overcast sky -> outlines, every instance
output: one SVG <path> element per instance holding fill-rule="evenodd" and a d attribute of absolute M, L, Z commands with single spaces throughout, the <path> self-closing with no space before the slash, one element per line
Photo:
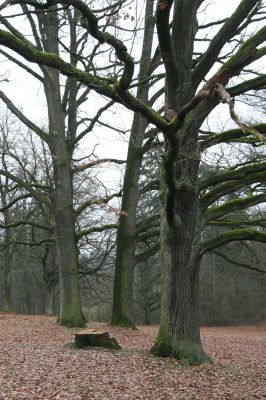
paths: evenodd
<path fill-rule="evenodd" d="M 41 85 L 38 81 L 30 77 L 22 70 L 18 68 L 14 68 L 10 62 L 6 61 L 1 56 L 1 74 L 6 76 L 10 82 L 6 83 L 2 82 L 0 87 L 14 102 L 14 103 L 24 111 L 28 117 L 36 123 L 44 125 L 46 123 L 47 113 L 46 104 Z M 203 4 L 202 11 L 199 15 L 199 22 L 205 23 L 217 19 L 222 19 L 230 15 L 241 1 L 238 0 L 206 0 Z M 125 141 L 123 145 L 117 141 L 117 136 L 110 134 L 108 130 L 101 129 L 101 137 L 99 141 L 101 145 L 98 148 L 98 153 L 100 157 L 114 157 L 122 159 L 126 158 L 127 147 Z M 224 125 L 229 119 L 227 106 L 221 106 L 210 118 L 211 123 L 217 123 L 218 127 Z M 89 135 L 84 146 L 84 150 L 88 153 L 97 141 L 98 131 Z M 118 114 L 122 118 L 124 127 L 131 119 L 131 113 L 125 111 Z M 97 109 L 99 103 L 95 98 L 89 106 Z"/>

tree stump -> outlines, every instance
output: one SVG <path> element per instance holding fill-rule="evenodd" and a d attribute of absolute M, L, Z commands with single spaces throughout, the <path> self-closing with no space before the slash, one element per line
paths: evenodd
<path fill-rule="evenodd" d="M 119 349 L 121 348 L 117 342 L 115 338 L 111 338 L 108 333 L 109 332 L 99 331 L 96 329 L 86 329 L 75 334 L 75 347 L 80 348 L 88 347 L 89 346 L 98 347 L 102 347 L 112 349 Z"/>

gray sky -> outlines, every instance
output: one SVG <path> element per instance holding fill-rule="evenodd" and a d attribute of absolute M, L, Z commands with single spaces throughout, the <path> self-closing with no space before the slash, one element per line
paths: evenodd
<path fill-rule="evenodd" d="M 0 89 L 4 91 L 14 102 L 18 107 L 22 109 L 28 117 L 36 123 L 44 125 L 47 119 L 47 113 L 46 104 L 41 85 L 38 81 L 31 77 L 21 69 L 13 66 L 10 62 L 6 61 L 1 56 L 1 73 L 5 74 L 10 82 L 1 84 Z M 125 137 L 121 143 L 116 135 L 105 129 L 100 129 L 100 136 L 99 129 L 88 135 L 86 141 L 83 142 L 83 148 L 85 152 L 89 152 L 98 140 L 100 144 L 97 148 L 98 157 L 111 157 L 125 159 L 127 148 Z M 202 6 L 202 11 L 199 15 L 199 22 L 206 23 L 213 20 L 222 19 L 230 15 L 241 1 L 238 0 L 206 0 Z M 230 124 L 227 106 L 223 105 L 218 107 L 209 119 L 209 123 L 222 127 Z M 107 114 L 108 118 L 116 119 L 115 125 L 130 126 L 130 122 L 133 115 L 126 110 L 122 112 L 119 106 L 117 113 L 113 115 L 110 113 Z M 97 95 L 87 106 L 96 111 L 100 103 L 99 96 Z M 23 19 L 21 23 L 23 26 Z"/>

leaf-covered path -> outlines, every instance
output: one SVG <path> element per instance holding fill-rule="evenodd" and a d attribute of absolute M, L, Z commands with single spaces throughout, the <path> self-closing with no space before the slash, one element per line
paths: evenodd
<path fill-rule="evenodd" d="M 107 325 L 101 326 L 117 339 L 123 350 L 115 351 L 93 349 L 87 350 L 74 350 L 64 347 L 65 343 L 73 342 L 75 330 L 67 329 L 56 324 L 54 318 L 42 316 L 21 316 L 13 314 L 0 314 L 0 399 L 10 399 L 19 400 L 23 399 L 102 400 L 171 400 L 177 399 L 191 400 L 220 399 L 237 400 L 266 399 L 266 357 L 265 353 L 266 343 L 266 330 L 262 328 L 202 328 L 202 337 L 206 349 L 214 361 L 214 365 L 189 368 L 180 366 L 177 360 L 160 359 L 149 356 L 148 351 L 152 345 L 157 331 L 157 327 L 139 327 L 137 331 L 114 328 Z"/>

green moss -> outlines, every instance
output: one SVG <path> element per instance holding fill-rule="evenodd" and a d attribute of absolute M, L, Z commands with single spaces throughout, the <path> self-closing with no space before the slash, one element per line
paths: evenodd
<path fill-rule="evenodd" d="M 60 325 L 62 325 L 69 328 L 80 327 L 82 328 L 85 327 L 86 323 L 86 320 L 83 318 L 79 319 L 71 318 L 63 318 L 59 320 Z"/>
<path fill-rule="evenodd" d="M 266 234 L 262 232 L 260 232 L 254 229 L 247 229 L 242 228 L 244 229 L 235 229 L 228 231 L 227 231 L 220 235 L 204 241 L 202 243 L 202 254 L 206 252 L 214 249 L 230 242 L 238 240 L 251 240 L 258 241 L 264 243 L 266 242 Z"/>
<path fill-rule="evenodd" d="M 60 325 L 64 326 L 68 328 L 79 327 L 84 327 L 84 324 L 83 326 L 80 322 L 80 324 L 76 324 L 76 323 L 70 320 L 64 319 L 62 320 L 60 320 Z"/>
<path fill-rule="evenodd" d="M 172 350 L 170 345 L 163 343 L 165 344 L 159 344 L 157 341 L 151 349 L 149 353 L 155 356 L 164 357 L 171 357 L 172 355 Z"/>
<path fill-rule="evenodd" d="M 5 299 L 2 309 L 2 311 L 9 313 L 12 311 L 11 308 L 10 302 L 6 300 Z"/>
<path fill-rule="evenodd" d="M 161 357 L 172 357 L 176 359 L 180 360 L 180 364 L 185 367 L 198 365 L 203 364 L 211 364 L 212 362 L 211 358 L 205 353 L 200 343 L 194 343 L 183 341 L 179 341 L 175 340 L 171 343 L 161 343 L 157 341 L 151 350 L 151 354 Z"/>
<path fill-rule="evenodd" d="M 127 328 L 136 329 L 136 327 L 132 320 L 129 317 L 125 316 L 121 316 L 113 315 L 112 319 L 111 324 L 112 325 L 124 328 Z"/>

